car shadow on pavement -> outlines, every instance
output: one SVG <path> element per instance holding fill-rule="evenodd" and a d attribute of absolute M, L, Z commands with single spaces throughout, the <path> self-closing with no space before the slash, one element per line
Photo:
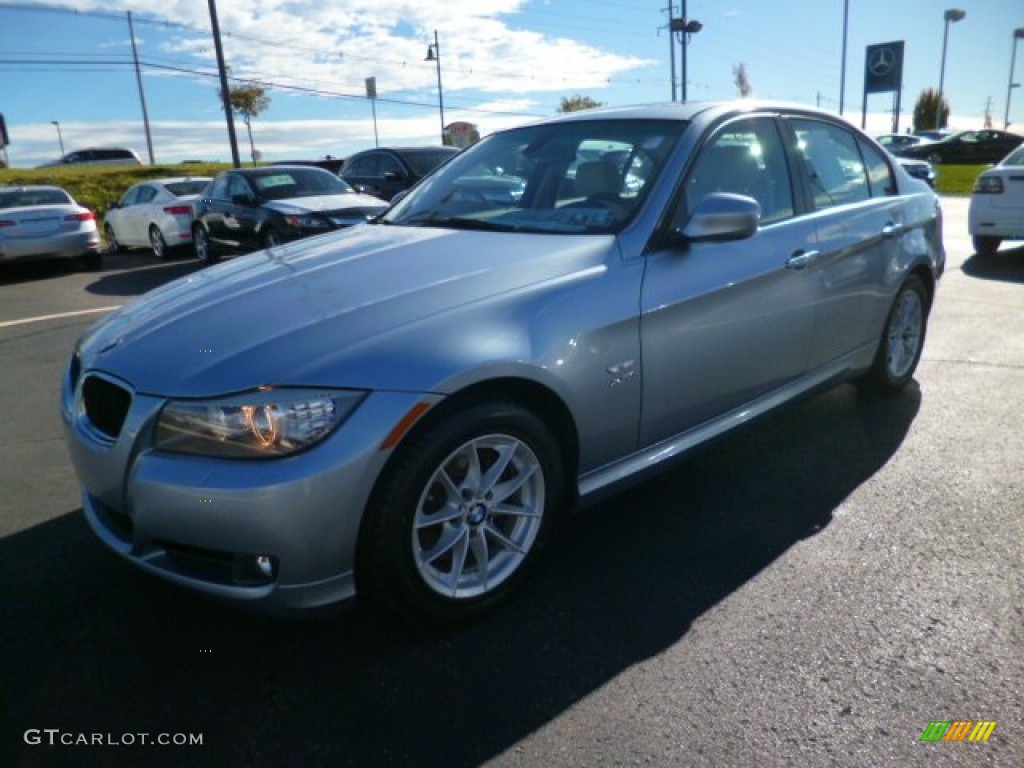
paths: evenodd
<path fill-rule="evenodd" d="M 477 624 L 446 630 L 413 629 L 361 606 L 350 615 L 288 623 L 239 613 L 135 572 L 96 542 L 76 511 L 0 540 L 0 583 L 4 583 L 6 621 L 0 622 L 1 720 L 9 724 L 3 738 L 11 753 L 2 765 L 108 765 L 115 754 L 119 766 L 164 764 L 274 766 L 289 765 L 457 767 L 477 765 L 510 749 L 631 667 L 668 650 L 687 634 L 693 622 L 799 543 L 825 529 L 844 500 L 885 465 L 901 445 L 920 408 L 920 393 L 915 384 L 896 398 L 867 399 L 845 385 L 761 419 L 647 482 L 565 519 L 537 572 L 514 600 Z M 31 728 L 55 728 L 75 734 L 202 733 L 203 746 L 113 748 L 27 745 L 23 733 Z M 688 669 L 679 669 L 679 686 L 688 685 Z"/>
<path fill-rule="evenodd" d="M 199 271 L 205 267 L 202 263 L 193 259 L 183 261 L 159 262 L 129 271 L 115 272 L 101 276 L 85 288 L 89 293 L 107 296 L 137 296 L 180 277 Z"/>
<path fill-rule="evenodd" d="M 969 276 L 982 279 L 1019 283 L 1024 283 L 1024 246 L 1011 249 L 1003 249 L 991 256 L 972 255 L 963 263 L 962 268 L 963 273 Z"/>

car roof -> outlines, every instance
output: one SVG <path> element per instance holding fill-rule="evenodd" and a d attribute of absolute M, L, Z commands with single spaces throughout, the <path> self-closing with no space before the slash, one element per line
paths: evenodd
<path fill-rule="evenodd" d="M 212 177 L 204 176 L 188 176 L 186 177 L 174 177 L 147 179 L 136 183 L 134 186 L 146 184 L 158 184 L 165 185 L 175 183 L 194 181 L 210 181 Z"/>
<path fill-rule="evenodd" d="M 56 185 L 5 185 L 0 186 L 0 190 L 9 190 L 16 189 L 26 191 L 48 191 L 57 190 L 70 195 L 66 189 Z"/>

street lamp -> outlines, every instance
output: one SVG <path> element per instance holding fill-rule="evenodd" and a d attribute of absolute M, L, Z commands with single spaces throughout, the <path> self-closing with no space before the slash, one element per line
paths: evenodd
<path fill-rule="evenodd" d="M 65 151 L 61 133 L 60 125 L 59 121 L 51 121 L 51 124 L 55 126 L 57 131 L 60 148 L 61 157 L 63 158 Z"/>
<path fill-rule="evenodd" d="M 1010 106 L 1012 91 L 1013 87 L 1019 87 L 1020 83 L 1013 83 L 1015 59 L 1017 40 L 1024 39 L 1024 28 L 1016 28 L 1013 33 L 1013 38 L 1010 69 L 1008 83 L 1006 103 L 1006 109 L 1004 117 L 1004 130 L 1008 130 L 1010 123 L 1009 117 L 1010 113 Z"/>
<path fill-rule="evenodd" d="M 445 142 L 445 124 L 443 104 L 443 95 L 441 71 L 441 57 L 437 30 L 434 30 L 434 43 L 429 45 L 427 55 L 424 61 L 433 61 L 436 65 L 439 100 L 439 109 L 441 124 L 441 141 L 443 146 Z"/>
<path fill-rule="evenodd" d="M 959 22 L 965 17 L 966 13 L 960 9 L 947 9 L 944 13 L 944 33 L 940 71 L 940 76 L 938 96 L 936 103 L 935 116 L 935 127 L 937 130 L 941 128 L 941 113 L 944 82 L 944 75 L 949 26 L 951 22 Z"/>
<path fill-rule="evenodd" d="M 686 103 L 687 97 L 687 46 L 691 35 L 700 31 L 703 27 L 702 23 L 696 20 L 687 20 L 686 0 L 682 0 L 681 9 L 681 17 L 670 19 L 670 31 L 678 34 L 681 47 L 681 101 Z"/>

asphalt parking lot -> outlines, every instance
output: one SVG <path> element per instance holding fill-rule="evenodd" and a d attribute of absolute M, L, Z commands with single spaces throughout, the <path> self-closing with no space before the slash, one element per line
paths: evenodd
<path fill-rule="evenodd" d="M 157 264 L 145 252 L 111 257 L 102 273 L 81 273 L 60 264 L 0 270 L 0 411 L 5 429 L 0 466 L 0 765 L 493 766 L 952 766 L 1024 765 L 1024 247 L 978 260 L 966 235 L 966 199 L 944 200 L 948 259 L 916 383 L 898 398 L 868 399 L 844 385 L 758 421 L 653 480 L 567 520 L 536 576 L 516 601 L 479 624 L 444 632 L 413 630 L 362 610 L 334 618 L 288 623 L 242 615 L 139 574 L 105 551 L 86 528 L 59 426 L 58 380 L 75 339 L 106 310 L 198 266 L 190 259 Z M 930 721 L 997 721 L 985 743 L 921 742 Z M 151 743 L 198 735 L 202 744 Z"/>

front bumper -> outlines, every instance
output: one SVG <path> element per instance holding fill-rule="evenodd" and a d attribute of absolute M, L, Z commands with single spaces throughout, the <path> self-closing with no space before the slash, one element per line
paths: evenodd
<path fill-rule="evenodd" d="M 88 523 L 103 543 L 136 566 L 162 578 L 256 611 L 277 614 L 305 613 L 345 603 L 355 596 L 355 559 L 360 525 L 372 488 L 389 455 L 379 447 L 387 434 L 411 407 L 424 399 L 414 393 L 371 393 L 338 430 L 308 451 L 281 459 L 230 460 L 165 453 L 152 449 L 152 434 L 164 400 L 134 392 L 119 434 L 113 439 L 94 428 L 83 406 L 81 381 L 91 374 L 84 371 L 75 387 L 66 375 L 62 395 L 63 420 L 71 458 L 83 486 L 83 510 Z"/>

